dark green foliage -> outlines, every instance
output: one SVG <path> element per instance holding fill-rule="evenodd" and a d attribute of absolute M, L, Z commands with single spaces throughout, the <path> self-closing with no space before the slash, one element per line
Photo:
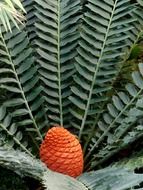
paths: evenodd
<path fill-rule="evenodd" d="M 69 110 L 71 103 L 68 98 L 71 93 L 70 87 L 73 81 L 72 76 L 75 72 L 73 59 L 77 54 L 76 48 L 78 43 L 79 34 L 78 30 L 78 26 L 80 18 L 80 0 L 75 1 L 69 0 L 56 1 L 54 2 L 50 0 L 46 2 L 43 0 L 36 0 L 36 14 L 37 20 L 35 24 L 37 33 L 36 44 L 36 49 L 38 56 L 37 60 L 39 75 L 43 88 L 44 97 L 47 103 L 47 112 L 49 119 L 50 124 L 54 124 L 58 123 L 65 126 L 65 127 L 69 126 L 70 115 Z"/>
<path fill-rule="evenodd" d="M 18 175 L 14 173 L 10 170 L 5 169 L 1 167 L 0 168 L 0 190 L 29 190 L 29 189 L 26 185 L 25 181 Z"/>
<path fill-rule="evenodd" d="M 6 169 L 2 167 L 0 167 L 0 190 L 37 190 L 39 188 L 40 190 L 44 190 L 44 188 L 42 188 L 42 184 L 37 180 L 36 180 L 31 177 L 26 177 L 22 178 L 17 174 L 10 170 Z"/>
<path fill-rule="evenodd" d="M 94 1 L 90 0 L 86 5 L 87 9 L 84 14 L 83 23 L 81 27 L 79 46 L 77 50 L 79 55 L 75 58 L 76 62 L 75 63 L 76 73 L 74 77 L 75 84 L 72 88 L 72 94 L 70 99 L 74 106 L 71 109 L 71 113 L 74 118 L 72 122 L 73 127 L 79 128 L 79 138 L 83 137 L 83 133 L 86 134 L 86 126 L 89 130 L 89 126 L 93 132 L 97 126 L 98 119 L 103 110 L 102 109 L 108 99 L 108 93 L 112 87 L 112 83 L 117 75 L 125 60 L 128 53 L 127 49 L 134 43 L 131 35 L 127 35 L 133 30 L 133 26 L 135 19 L 130 16 L 131 10 L 134 8 L 130 5 L 130 1 L 123 1 L 119 0 L 113 1 Z M 92 133 L 87 132 L 90 136 Z M 134 33 L 134 39 L 136 36 Z"/>
<path fill-rule="evenodd" d="M 36 31 L 35 24 L 36 18 L 35 14 L 36 10 L 35 5 L 35 3 L 36 5 L 35 0 L 23 0 L 23 5 L 26 11 L 26 16 L 25 14 L 26 18 L 26 27 L 28 34 L 29 39 L 32 45 L 34 44 L 36 35 Z"/>
<path fill-rule="evenodd" d="M 39 80 L 37 76 L 37 71 L 33 63 L 32 51 L 29 47 L 29 42 L 26 34 L 21 27 L 21 32 L 13 26 L 13 33 L 1 33 L 0 40 L 1 58 L 0 71 L 1 75 L 0 84 L 0 89 L 4 91 L 4 93 L 8 95 L 7 99 L 0 105 L 0 120 L 2 125 L 10 132 L 11 136 L 15 135 L 15 137 L 20 141 L 25 141 L 24 146 L 27 147 L 28 143 L 26 135 L 31 136 L 31 130 L 33 136 L 30 142 L 31 145 L 33 139 L 37 137 L 42 140 L 42 129 L 45 125 L 45 114 L 43 108 L 43 99 L 40 95 L 41 89 L 38 82 Z"/>
<path fill-rule="evenodd" d="M 142 105 L 143 79 L 143 64 L 139 64 L 139 72 L 135 71 L 132 75 L 134 83 L 135 84 L 127 84 L 126 87 L 125 87 L 128 93 L 120 92 L 117 93 L 117 95 L 112 97 L 113 104 L 108 104 L 107 107 L 108 112 L 104 112 L 102 121 L 99 121 L 98 124 L 99 129 L 97 138 L 93 137 L 93 145 L 91 145 L 91 148 L 87 156 L 88 157 L 94 151 L 105 138 L 106 136 L 106 145 L 104 140 L 104 147 L 103 145 L 100 146 L 99 154 L 96 153 L 100 159 L 104 159 L 110 155 L 114 150 L 118 150 L 121 147 L 126 145 L 133 141 L 133 139 L 137 138 L 138 135 L 143 135 L 143 129 L 142 124 L 138 124 L 138 119 L 142 117 L 143 113 Z M 101 146 L 103 146 L 102 150 Z M 94 154 L 91 155 L 94 156 Z"/>

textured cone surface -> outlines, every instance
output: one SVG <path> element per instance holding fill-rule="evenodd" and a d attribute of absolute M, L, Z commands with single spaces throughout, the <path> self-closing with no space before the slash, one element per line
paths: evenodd
<path fill-rule="evenodd" d="M 54 171 L 62 173 L 73 177 L 77 177 L 78 176 L 82 173 L 83 169 L 83 155 L 80 143 L 79 142 L 74 135 L 73 135 L 67 130 L 62 127 L 58 126 L 51 128 L 47 133 L 44 140 L 41 145 L 40 150 L 40 157 L 42 161 L 46 164 L 48 168 Z"/>

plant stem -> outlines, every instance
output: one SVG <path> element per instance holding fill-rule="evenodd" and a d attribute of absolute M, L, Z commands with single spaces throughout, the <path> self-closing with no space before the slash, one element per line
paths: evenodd
<path fill-rule="evenodd" d="M 60 5 L 61 4 L 60 0 L 58 2 L 58 39 L 57 44 L 58 58 L 58 64 L 57 62 L 58 66 L 57 64 L 58 68 L 58 82 L 59 96 L 59 100 L 60 114 L 60 125 L 63 126 L 63 115 L 62 100 L 62 96 L 61 81 L 61 67 L 60 63 L 61 65 L 60 52 L 60 42 L 61 44 L 60 37 L 60 26 L 61 28 L 60 23 L 60 10 L 61 12 Z"/>

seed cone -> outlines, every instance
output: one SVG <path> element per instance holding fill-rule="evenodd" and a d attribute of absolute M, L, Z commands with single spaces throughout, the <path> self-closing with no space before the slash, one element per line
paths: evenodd
<path fill-rule="evenodd" d="M 83 155 L 80 143 L 79 142 L 74 135 L 72 135 L 69 131 L 58 125 L 49 130 L 46 135 L 45 138 L 42 143 L 40 149 L 40 157 L 42 161 L 46 164 L 48 168 L 54 171 L 62 173 L 73 177 L 77 177 L 78 176 L 82 173 L 83 169 Z"/>

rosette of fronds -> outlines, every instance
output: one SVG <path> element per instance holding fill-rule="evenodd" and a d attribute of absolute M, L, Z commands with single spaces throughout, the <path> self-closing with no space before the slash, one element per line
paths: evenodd
<path fill-rule="evenodd" d="M 75 1 L 69 0 L 39 0 L 31 1 L 23 0 L 23 4 L 27 12 L 27 19 L 26 26 L 18 25 L 13 17 L 14 21 L 9 19 L 8 25 L 1 21 L 0 46 L 0 132 L 4 144 L 8 143 L 15 149 L 19 148 L 31 155 L 31 150 L 36 153 L 47 129 L 49 124 L 60 124 L 62 126 L 67 127 L 78 136 L 81 141 L 84 148 L 86 168 L 90 169 L 100 165 L 122 149 L 130 144 L 142 136 L 143 126 L 141 118 L 143 114 L 142 104 L 143 100 L 142 94 L 143 88 L 143 64 L 139 64 L 139 70 L 133 72 L 131 83 L 126 85 L 123 91 L 111 91 L 114 87 L 114 83 L 125 62 L 128 58 L 133 47 L 141 36 L 143 23 L 142 8 L 139 4 L 136 6 L 128 0 L 110 0 L 99 1 L 87 0 L 82 10 L 80 0 Z M 114 176 L 115 172 L 109 168 L 105 171 L 111 173 L 109 180 Z M 89 185 L 90 189 L 98 187 L 98 183 L 93 180 L 93 186 Z M 14 6 L 20 8 L 21 4 L 14 4 L 17 1 L 12 1 Z M 135 184 L 128 184 L 128 187 L 134 187 Z M 10 27 L 12 32 L 6 32 Z M 84 181 L 88 189 L 88 182 Z M 118 175 L 121 170 L 116 171 Z M 32 42 L 34 38 L 34 48 Z M 49 119 L 49 123 L 47 121 L 47 115 Z M 104 170 L 100 171 L 103 175 Z"/>

